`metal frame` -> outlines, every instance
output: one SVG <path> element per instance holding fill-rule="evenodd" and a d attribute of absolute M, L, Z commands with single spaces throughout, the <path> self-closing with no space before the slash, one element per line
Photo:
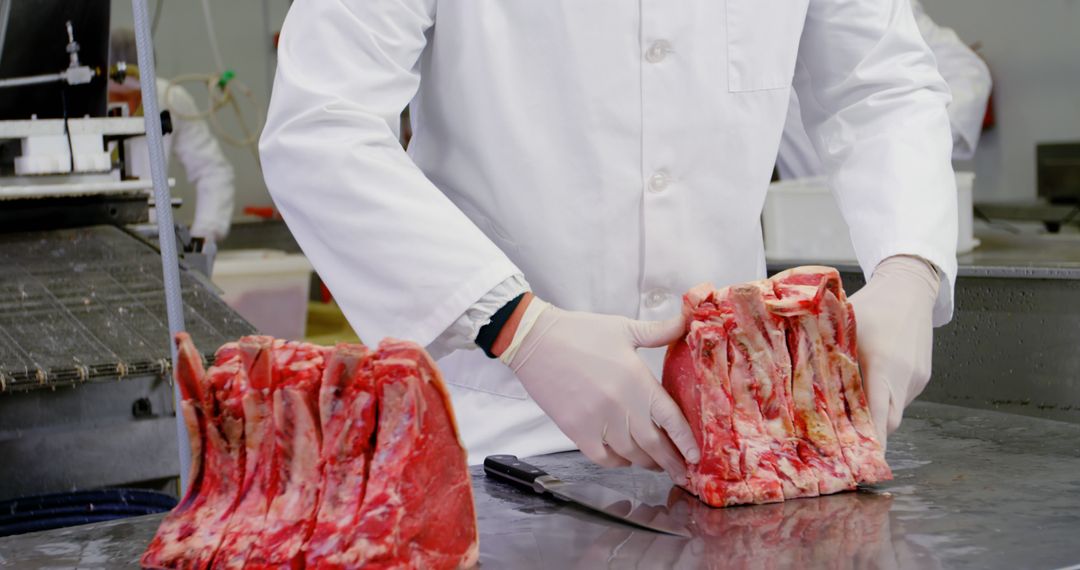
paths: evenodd
<path fill-rule="evenodd" d="M 171 204 L 171 196 L 168 184 L 162 130 L 156 85 L 156 74 L 151 24 L 146 0 L 132 0 L 137 52 L 140 68 L 140 80 L 146 134 L 156 204 Z M 161 207 L 156 210 L 168 323 L 171 337 L 185 329 L 183 307 L 181 295 L 177 249 L 171 208 Z M 186 492 L 191 461 L 188 437 L 182 414 L 178 412 L 176 418 L 179 454 L 181 489 Z M 177 355 L 173 337 L 169 338 L 174 371 L 176 367 Z M 180 397 L 178 386 L 174 382 L 174 397 L 179 405 Z"/>

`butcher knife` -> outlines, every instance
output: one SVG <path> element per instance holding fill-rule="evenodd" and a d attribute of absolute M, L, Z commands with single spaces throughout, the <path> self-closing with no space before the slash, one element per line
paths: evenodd
<path fill-rule="evenodd" d="M 549 494 L 561 500 L 568 501 L 630 524 L 653 531 L 688 538 L 692 537 L 687 529 L 670 518 L 665 507 L 650 506 L 633 497 L 601 485 L 592 483 L 563 481 L 513 455 L 493 455 L 485 458 L 484 469 L 487 476 L 542 494 Z"/>

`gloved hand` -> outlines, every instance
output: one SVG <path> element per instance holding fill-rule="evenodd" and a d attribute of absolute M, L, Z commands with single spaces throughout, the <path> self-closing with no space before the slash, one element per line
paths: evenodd
<path fill-rule="evenodd" d="M 633 465 L 656 470 L 663 468 L 676 483 L 685 484 L 686 462 L 696 463 L 701 456 L 690 428 L 681 411 L 655 378 L 635 350 L 640 347 L 658 347 L 666 345 L 684 334 L 684 322 L 682 316 L 666 321 L 644 322 L 616 316 L 564 311 L 534 298 L 527 312 L 539 310 L 524 336 L 514 339 L 509 364 L 533 399 L 590 460 L 605 467 Z"/>
<path fill-rule="evenodd" d="M 909 256 L 894 256 L 884 260 L 875 269 L 869 283 L 849 298 L 855 312 L 859 358 L 871 413 L 882 445 L 886 444 L 886 437 L 900 425 L 903 411 L 923 390 L 930 379 L 933 335 L 932 314 L 940 284 L 939 277 L 931 264 L 921 258 Z"/>

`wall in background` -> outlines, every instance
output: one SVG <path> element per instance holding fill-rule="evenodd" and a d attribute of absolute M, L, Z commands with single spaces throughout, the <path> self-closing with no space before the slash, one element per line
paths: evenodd
<path fill-rule="evenodd" d="M 925 9 L 939 24 L 953 28 L 967 44 L 981 43 L 980 53 L 988 63 L 995 82 L 993 93 L 997 122 L 996 128 L 984 134 L 974 160 L 976 200 L 1030 199 L 1035 196 L 1035 147 L 1037 143 L 1056 141 L 1080 141 L 1080 39 L 1080 0 L 1038 0 L 1031 2 L 1011 0 L 924 0 Z"/>
<path fill-rule="evenodd" d="M 264 0 L 211 0 L 210 4 L 220 47 L 226 66 L 237 72 L 237 77 L 250 87 L 263 113 L 269 101 L 274 59 L 268 30 L 278 31 L 289 7 L 289 0 L 265 0 L 268 18 L 264 18 Z M 155 37 L 158 75 L 166 79 L 188 73 L 206 73 L 216 71 L 201 7 L 199 0 L 146 0 L 152 15 L 156 6 L 162 5 L 161 19 Z M 236 218 L 245 205 L 271 204 L 257 161 L 250 149 L 233 147 L 221 141 L 226 156 L 233 165 L 236 175 Z M 178 181 L 173 194 L 183 199 L 185 205 L 176 213 L 179 221 L 190 223 L 194 212 L 194 191 L 177 161 L 172 161 L 169 174 Z M 132 16 L 130 0 L 112 0 L 112 26 L 132 26 Z M 206 102 L 206 90 L 187 84 L 202 108 Z M 231 112 L 223 109 L 227 117 Z"/>

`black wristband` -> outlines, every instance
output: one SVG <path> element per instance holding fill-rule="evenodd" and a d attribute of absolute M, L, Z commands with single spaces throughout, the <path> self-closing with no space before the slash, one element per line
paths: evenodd
<path fill-rule="evenodd" d="M 493 314 L 489 322 L 481 327 L 475 340 L 475 344 L 480 347 L 489 358 L 496 358 L 496 356 L 491 350 L 499 334 L 518 306 L 524 297 L 524 292 L 507 303 Z"/>

